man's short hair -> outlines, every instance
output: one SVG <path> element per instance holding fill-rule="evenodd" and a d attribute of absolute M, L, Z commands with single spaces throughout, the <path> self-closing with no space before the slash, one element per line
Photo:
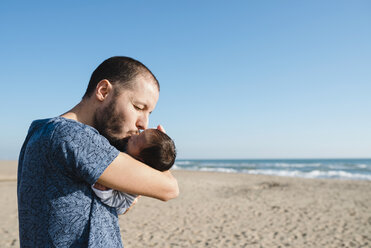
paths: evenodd
<path fill-rule="evenodd" d="M 133 80 L 137 76 L 141 74 L 153 76 L 152 77 L 159 90 L 160 88 L 158 81 L 151 71 L 142 63 L 132 58 L 123 56 L 116 56 L 108 59 L 101 63 L 95 70 L 92 74 L 89 82 L 88 87 L 83 97 L 86 98 L 91 96 L 95 90 L 97 85 L 100 81 L 105 79 L 109 81 L 114 87 L 116 86 L 122 88 L 129 88 L 132 86 Z"/>

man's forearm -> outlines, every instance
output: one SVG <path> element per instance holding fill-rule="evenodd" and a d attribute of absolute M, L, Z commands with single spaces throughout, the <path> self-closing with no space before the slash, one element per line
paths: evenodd
<path fill-rule="evenodd" d="M 166 201 L 174 198 L 178 196 L 179 190 L 177 181 L 169 171 L 163 172 L 158 171 L 136 160 L 130 156 L 124 153 L 120 153 L 118 157 L 108 166 L 98 180 L 99 183 L 107 187 L 132 194 L 142 195 L 151 197 Z"/>

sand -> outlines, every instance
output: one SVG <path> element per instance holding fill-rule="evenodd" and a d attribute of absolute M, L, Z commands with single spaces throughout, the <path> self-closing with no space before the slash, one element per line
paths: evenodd
<path fill-rule="evenodd" d="M 173 171 L 178 180 L 181 192 L 179 198 L 166 202 L 142 197 L 134 208 L 119 218 L 123 241 L 126 248 L 149 247 L 371 247 L 371 181 L 359 181 L 306 179 L 240 174 L 182 171 Z M 19 247 L 16 196 L 16 161 L 2 161 L 0 165 L 0 177 L 1 207 L 0 218 L 0 247 Z"/>

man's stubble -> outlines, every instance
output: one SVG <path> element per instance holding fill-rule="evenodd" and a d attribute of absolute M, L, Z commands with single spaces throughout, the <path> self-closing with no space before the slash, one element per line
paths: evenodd
<path fill-rule="evenodd" d="M 114 96 L 108 105 L 103 109 L 99 110 L 97 109 L 94 115 L 94 128 L 103 136 L 108 139 L 111 145 L 115 146 L 118 150 L 122 151 L 126 150 L 127 143 L 130 136 L 124 138 L 116 137 L 121 134 L 125 117 L 121 115 L 121 117 L 116 111 L 117 96 Z"/>

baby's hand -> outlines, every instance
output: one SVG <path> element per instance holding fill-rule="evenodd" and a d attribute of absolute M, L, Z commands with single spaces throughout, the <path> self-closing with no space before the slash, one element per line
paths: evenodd
<path fill-rule="evenodd" d="M 99 190 L 104 191 L 111 189 L 109 188 L 104 186 L 98 183 L 95 183 L 93 187 Z"/>

